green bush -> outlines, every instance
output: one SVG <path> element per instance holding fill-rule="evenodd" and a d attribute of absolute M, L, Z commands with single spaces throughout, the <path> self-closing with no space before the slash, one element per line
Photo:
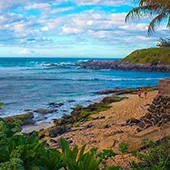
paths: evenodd
<path fill-rule="evenodd" d="M 2 102 L 0 102 L 0 108 L 1 110 L 4 103 Z"/>
<path fill-rule="evenodd" d="M 99 170 L 100 165 L 102 161 L 102 157 L 95 157 L 97 149 L 92 149 L 84 154 L 85 146 L 82 147 L 80 151 L 79 151 L 77 146 L 72 149 L 70 148 L 68 143 L 64 139 L 60 139 L 61 151 L 54 149 L 46 149 L 46 142 L 40 142 L 39 138 L 38 138 L 36 132 L 29 135 L 24 136 L 18 133 L 22 130 L 21 129 L 20 122 L 6 122 L 2 119 L 0 119 L 0 170 Z M 121 167 L 107 167 L 103 170 L 119 170 Z"/>
<path fill-rule="evenodd" d="M 145 145 L 149 147 L 147 148 L 146 148 L 145 152 L 141 153 L 139 151 L 135 151 L 134 154 L 139 160 L 139 162 L 132 161 L 134 162 L 130 163 L 132 169 L 135 170 L 169 170 L 170 168 L 170 139 L 168 138 L 165 139 L 159 143 L 156 143 L 152 141 L 146 140 L 144 142 Z"/>
<path fill-rule="evenodd" d="M 119 151 L 123 153 L 124 155 L 128 150 L 128 145 L 122 142 L 119 147 Z"/>

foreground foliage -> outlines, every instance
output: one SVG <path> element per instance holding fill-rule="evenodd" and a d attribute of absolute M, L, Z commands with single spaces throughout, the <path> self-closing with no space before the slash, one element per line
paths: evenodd
<path fill-rule="evenodd" d="M 80 151 L 79 151 L 77 146 L 72 149 L 71 150 L 67 142 L 63 139 L 60 139 L 61 151 L 54 149 L 46 149 L 46 142 L 40 142 L 38 138 L 36 132 L 31 135 L 24 136 L 17 133 L 21 131 L 20 122 L 13 122 L 9 123 L 4 121 L 5 120 L 0 119 L 0 170 L 99 170 L 100 165 L 102 162 L 102 157 L 95 157 L 97 149 L 92 149 L 88 152 L 84 153 L 85 149 L 85 146 L 82 147 Z M 119 170 L 121 167 L 106 167 L 102 170 Z"/>
<path fill-rule="evenodd" d="M 137 162 L 133 161 L 131 164 L 131 168 L 134 170 L 169 170 L 170 168 L 170 138 L 166 138 L 160 143 L 156 143 L 152 141 L 146 140 L 145 138 L 144 145 L 146 145 L 150 148 L 147 148 L 145 152 L 142 153 L 137 151 L 133 154 L 139 159 L 139 162 Z"/>

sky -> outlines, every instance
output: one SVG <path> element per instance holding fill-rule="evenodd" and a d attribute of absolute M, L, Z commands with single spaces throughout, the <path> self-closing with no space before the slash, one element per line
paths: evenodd
<path fill-rule="evenodd" d="M 143 48 L 154 47 L 161 36 L 164 38 L 168 36 L 168 30 L 164 25 L 158 26 L 156 33 L 149 37 L 147 34 L 148 19 L 152 18 L 145 17 L 141 20 L 135 20 L 125 23 L 125 16 L 129 10 L 136 6 L 133 0 L 0 0 L 0 57 L 84 57 L 107 58 L 122 58 L 134 50 Z"/>

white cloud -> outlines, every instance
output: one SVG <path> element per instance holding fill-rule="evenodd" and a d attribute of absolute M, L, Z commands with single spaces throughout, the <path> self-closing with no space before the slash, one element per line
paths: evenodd
<path fill-rule="evenodd" d="M 100 8 L 100 4 L 107 5 L 112 5 L 112 8 L 117 8 L 116 5 L 121 5 L 121 3 L 125 3 L 125 0 L 77 0 L 72 1 L 66 0 L 58 0 L 60 1 L 52 0 L 32 0 L 34 1 L 26 0 L 17 0 L 13 1 L 7 0 L 8 1 L 0 0 L 0 6 L 6 2 L 9 10 L 9 12 L 0 13 L 0 44 L 4 44 L 10 46 L 19 46 L 24 49 L 20 51 L 20 55 L 29 55 L 30 51 L 29 48 L 41 48 L 43 45 L 43 48 L 54 48 L 62 46 L 66 48 L 72 48 L 69 46 L 77 44 L 80 45 L 92 44 L 110 46 L 125 46 L 129 49 L 129 46 L 134 46 L 143 44 L 146 46 L 155 43 L 158 38 L 163 35 L 168 36 L 167 32 L 168 30 L 164 27 L 159 27 L 157 34 L 152 38 L 147 36 L 147 22 L 139 23 L 125 23 L 126 12 L 117 12 L 117 10 L 106 11 L 104 8 Z M 88 8 L 90 9 L 81 10 L 84 8 L 80 5 L 93 5 Z M 57 5 L 61 3 L 67 3 L 65 7 Z M 32 9 L 39 12 L 34 14 L 31 10 Z M 11 10 L 10 11 L 12 5 L 17 5 Z M 59 12 L 65 12 L 68 11 L 70 12 L 64 14 Z M 20 2 L 23 5 L 17 6 Z"/>
<path fill-rule="evenodd" d="M 15 33 L 23 33 L 25 30 L 25 25 L 21 23 L 18 23 L 14 25 L 14 29 Z"/>
<path fill-rule="evenodd" d="M 81 32 L 81 30 L 77 28 L 73 28 L 65 26 L 63 28 L 62 26 L 63 33 L 68 34 L 76 34 Z"/>
<path fill-rule="evenodd" d="M 133 0 L 33 0 L 35 1 L 29 0 L 0 0 L 0 7 L 1 11 L 3 9 L 11 8 L 13 6 L 19 5 L 18 6 L 22 5 L 26 5 L 25 9 L 29 10 L 30 9 L 43 9 L 43 6 L 46 9 L 50 8 L 49 7 L 48 3 L 53 3 L 55 5 L 66 3 L 71 3 L 69 2 L 76 3 L 76 4 L 81 6 L 88 5 L 100 5 L 115 6 L 119 6 L 123 4 L 128 4 L 132 5 Z"/>
<path fill-rule="evenodd" d="M 147 33 L 148 25 L 146 24 L 125 24 L 118 27 L 128 31 L 146 31 Z"/>
<path fill-rule="evenodd" d="M 51 12 L 51 14 L 55 14 L 56 13 L 69 11 L 75 9 L 74 7 L 67 7 L 65 8 L 59 8 L 53 9 L 49 12 Z"/>
<path fill-rule="evenodd" d="M 76 3 L 79 5 L 93 5 L 97 4 L 101 5 L 114 6 L 118 6 L 124 4 L 131 4 L 132 2 L 132 0 L 126 1 L 128 0 L 76 0 Z"/>
<path fill-rule="evenodd" d="M 41 29 L 43 31 L 48 31 L 50 29 L 46 26 Z"/>
<path fill-rule="evenodd" d="M 22 50 L 19 52 L 19 55 L 29 55 L 33 52 L 29 50 L 26 48 Z"/>
<path fill-rule="evenodd" d="M 41 10 L 49 10 L 51 6 L 47 3 L 37 3 L 39 4 L 34 4 L 26 6 L 25 7 L 26 10 L 36 9 Z"/>

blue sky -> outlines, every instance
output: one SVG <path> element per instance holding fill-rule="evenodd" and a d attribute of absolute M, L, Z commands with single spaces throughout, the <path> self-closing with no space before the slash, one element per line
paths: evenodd
<path fill-rule="evenodd" d="M 161 26 L 157 29 L 157 33 L 148 38 L 147 33 L 147 25 L 148 23 L 145 17 L 140 21 L 136 21 L 125 23 L 125 17 L 128 11 L 136 5 L 130 0 L 12 0 L 0 0 L 0 57 L 84 57 L 117 58 L 125 57 L 127 54 L 136 49 L 151 47 L 155 46 L 160 37 L 164 37 L 168 36 L 168 31 L 165 26 Z"/>

